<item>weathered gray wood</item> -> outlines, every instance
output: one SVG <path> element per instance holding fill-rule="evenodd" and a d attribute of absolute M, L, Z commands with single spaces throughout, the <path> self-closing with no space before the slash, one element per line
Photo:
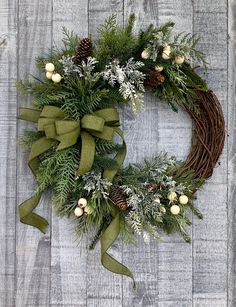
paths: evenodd
<path fill-rule="evenodd" d="M 236 128 L 235 124 L 236 112 L 236 103 L 235 99 L 236 89 L 235 77 L 236 73 L 236 8 L 236 2 L 233 0 L 228 0 L 228 34 L 229 38 L 228 59 L 228 128 L 228 132 L 229 136 L 228 141 L 228 306 L 231 307 L 236 306 L 236 227 L 235 229 L 236 221 L 236 204 L 235 200 L 236 196 L 236 149 L 235 134 Z"/>
<path fill-rule="evenodd" d="M 51 252 L 51 281 L 50 306 L 87 306 L 87 289 L 86 278 L 87 265 L 86 258 L 87 260 L 86 240 L 83 240 L 80 245 L 76 240 L 76 236 L 73 230 L 75 223 L 75 219 L 59 219 L 53 211 L 51 227 L 52 231 L 51 242 L 52 240 Z M 74 31 L 81 36 L 87 36 L 88 32 L 88 6 L 87 1 L 80 0 L 66 1 L 53 0 L 53 14 L 52 18 L 53 22 L 52 36 L 55 45 L 60 46 L 62 35 L 62 27 L 64 26 L 69 30 Z"/>
<path fill-rule="evenodd" d="M 3 0 L 0 4 L 0 94 L 0 145 L 0 159 L 1 163 L 0 182 L 0 243 L 0 306 L 14 306 L 15 270 L 15 214 L 16 192 L 16 179 L 17 175 L 16 168 L 16 150 L 15 146 L 16 138 L 16 119 L 17 105 L 15 85 L 17 76 L 16 45 L 17 36 L 16 33 L 16 25 L 14 21 L 17 10 L 16 1 L 12 1 L 10 8 L 7 1 Z"/>
<path fill-rule="evenodd" d="M 191 245 L 185 244 L 180 236 L 167 237 L 161 233 L 163 242 L 152 241 L 150 247 L 140 240 L 134 258 L 129 246 L 124 248 L 124 259 L 129 259 L 128 262 L 135 272 L 138 283 L 138 290 L 133 294 L 128 280 L 124 278 L 124 306 L 139 304 L 143 306 L 157 306 L 159 303 L 164 305 L 170 303 L 178 306 L 191 305 L 192 299 L 192 252 Z M 185 113 L 180 110 L 176 115 L 167 104 L 158 100 L 152 94 L 147 94 L 145 100 L 145 107 L 146 111 L 137 119 L 131 119 L 127 114 L 124 121 L 124 128 L 128 150 L 128 154 L 127 161 L 132 162 L 139 161 L 146 157 L 154 155 L 162 150 L 165 150 L 181 159 L 185 158 L 189 150 L 191 139 L 191 121 Z M 176 30 L 183 31 L 185 30 L 192 31 L 192 21 L 191 17 L 192 9 L 192 4 L 188 1 L 126 1 L 125 8 L 125 18 L 131 12 L 135 12 L 137 16 L 136 30 L 146 26 L 151 22 L 155 25 L 163 23 L 171 19 L 176 22 Z M 143 124 L 140 128 L 140 122 Z"/>
<path fill-rule="evenodd" d="M 0 46 L 0 124 L 1 136 L 0 157 L 1 161 L 0 192 L 1 199 L 0 232 L 0 306 L 157 306 L 161 307 L 178 306 L 184 307 L 197 306 L 236 306 L 235 237 L 235 116 L 235 57 L 236 35 L 235 15 L 236 5 L 234 0 L 193 0 L 157 0 L 141 0 L 109 1 L 81 0 L 77 1 L 53 0 L 46 1 L 26 0 L 12 1 L 2 0 L 0 4 L 0 34 L 7 34 L 6 46 Z M 119 22 L 126 21 L 130 12 L 135 12 L 137 17 L 136 31 L 150 23 L 160 24 L 170 19 L 176 21 L 177 30 L 195 32 L 201 36 L 200 49 L 207 53 L 210 68 L 205 77 L 220 99 L 228 124 L 228 142 L 220 159 L 221 164 L 215 170 L 214 174 L 202 191 L 198 193 L 198 205 L 205 217 L 202 222 L 193 217 L 192 245 L 185 244 L 179 236 L 163 237 L 163 242 L 152 242 L 147 246 L 139 239 L 137 247 L 126 247 L 119 242 L 111 249 L 111 253 L 126 264 L 134 271 L 138 285 L 137 293 L 133 291 L 131 282 L 127 277 L 122 278 L 104 270 L 100 265 L 100 250 L 98 245 L 94 251 L 86 252 L 87 239 L 78 247 L 73 231 L 73 220 L 60 220 L 54 215 L 50 216 L 50 205 L 45 198 L 37 211 L 51 220 L 51 229 L 45 237 L 34 229 L 15 221 L 15 206 L 30 196 L 34 186 L 33 178 L 27 167 L 27 154 L 25 150 L 15 148 L 16 132 L 19 136 L 28 124 L 24 122 L 19 123 L 18 134 L 16 130 L 17 97 L 14 86 L 18 69 L 20 78 L 27 78 L 34 70 L 34 58 L 51 47 L 52 41 L 60 45 L 62 25 L 84 37 L 90 32 L 96 37 L 96 29 L 111 13 L 117 13 Z M 123 125 L 129 150 L 126 163 L 138 161 L 164 149 L 184 160 L 189 149 L 191 136 L 191 122 L 187 115 L 181 111 L 177 114 L 173 113 L 165 103 L 158 101 L 151 95 L 146 94 L 146 111 L 136 120 L 127 109 L 123 115 Z M 28 100 L 19 96 L 19 105 L 26 105 Z M 230 37 L 228 55 L 227 54 L 227 33 Z M 228 11 L 228 34 L 227 31 L 227 9 Z M 19 11 L 17 15 L 17 6 L 19 1 Z"/>
<path fill-rule="evenodd" d="M 118 275 L 113 274 L 104 269 L 101 265 L 100 257 L 100 245 L 99 243 L 95 250 L 88 253 L 87 264 L 87 302 L 88 306 L 108 306 L 115 307 L 122 306 L 122 278 Z M 118 23 L 122 24 L 123 20 L 123 1 L 118 0 L 112 1 L 108 0 L 104 0 L 101 2 L 94 0 L 90 0 L 89 3 L 89 32 L 94 36 L 92 37 L 97 37 L 97 28 L 105 22 L 103 21 L 113 13 L 117 14 Z M 109 252 L 118 260 L 122 260 L 122 248 L 121 243 L 117 242 L 112 247 Z"/>
<path fill-rule="evenodd" d="M 16 267 L 16 306 L 48 306 L 49 302 L 50 284 L 50 230 L 46 235 L 42 235 L 38 230 L 20 223 L 21 222 L 17 221 L 16 228 L 16 254 L 17 258 Z M 19 55 L 18 59 L 19 79 L 26 79 L 35 72 L 35 57 L 47 51 L 51 45 L 51 23 L 52 5 L 51 1 L 35 1 L 19 0 L 18 27 L 18 49 Z M 28 152 L 21 149 L 18 154 L 17 163 L 17 168 L 18 172 L 17 179 L 18 204 L 31 196 L 35 185 L 32 174 L 27 166 Z M 50 213 L 48 201 L 42 201 L 37 211 L 50 221 Z M 22 134 L 23 130 L 30 125 L 24 122 L 19 122 L 19 127 L 18 136 Z M 19 105 L 26 106 L 28 101 L 25 97 L 19 97 Z"/>
<path fill-rule="evenodd" d="M 194 306 L 208 306 L 208 304 L 220 306 L 227 306 L 227 178 L 226 174 L 227 164 L 227 147 L 226 145 L 224 151 L 220 159 L 220 165 L 202 191 L 198 193 L 198 204 L 204 215 L 204 221 L 199 221 L 194 218 L 193 233 L 193 302 Z M 206 53 L 210 68 L 209 74 L 206 77 L 210 85 L 218 96 L 223 108 L 227 126 L 227 6 L 227 1 L 221 1 L 221 5 L 217 6 L 214 1 L 201 2 L 201 7 L 198 1 L 194 1 L 194 32 L 201 36 L 201 40 L 199 46 L 202 51 Z"/>
<path fill-rule="evenodd" d="M 53 212 L 52 219 L 52 235 L 51 258 L 51 273 L 50 306 L 86 306 L 87 295 L 86 280 L 86 258 L 87 254 L 86 249 L 86 241 L 84 241 L 78 246 L 73 229 L 72 219 L 59 219 Z"/>

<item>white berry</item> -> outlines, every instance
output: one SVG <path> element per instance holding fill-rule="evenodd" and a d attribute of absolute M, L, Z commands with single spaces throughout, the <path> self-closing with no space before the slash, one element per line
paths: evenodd
<path fill-rule="evenodd" d="M 49 72 L 53 72 L 55 69 L 55 67 L 53 63 L 47 63 L 45 66 L 45 70 Z"/>
<path fill-rule="evenodd" d="M 170 209 L 171 213 L 174 215 L 178 215 L 180 212 L 180 207 L 177 205 L 172 205 Z"/>
<path fill-rule="evenodd" d="M 164 215 L 166 212 L 166 210 L 164 206 L 162 206 L 161 205 L 160 210 Z"/>
<path fill-rule="evenodd" d="M 170 58 L 170 54 L 168 54 L 164 52 L 162 54 L 162 58 L 165 60 L 169 60 Z"/>
<path fill-rule="evenodd" d="M 148 49 L 144 49 L 142 53 L 141 54 L 142 59 L 148 59 L 149 58 L 149 54 L 147 50 Z"/>
<path fill-rule="evenodd" d="M 165 46 L 167 47 L 164 47 L 162 54 L 162 58 L 166 60 L 170 59 L 171 47 L 169 46 Z"/>
<path fill-rule="evenodd" d="M 181 195 L 179 198 L 179 203 L 183 205 L 187 204 L 188 202 L 188 197 L 185 195 Z"/>
<path fill-rule="evenodd" d="M 82 208 L 86 207 L 87 205 L 87 200 L 84 198 L 80 198 L 78 201 L 78 206 Z"/>
<path fill-rule="evenodd" d="M 177 195 L 175 192 L 169 192 L 167 196 L 167 197 L 170 201 L 174 201 L 176 199 Z"/>
<path fill-rule="evenodd" d="M 48 71 L 46 73 L 46 78 L 50 80 L 52 79 L 52 77 L 53 73 Z"/>
<path fill-rule="evenodd" d="M 176 56 L 175 59 L 175 63 L 179 65 L 183 64 L 185 60 L 185 57 L 183 56 Z"/>
<path fill-rule="evenodd" d="M 172 46 L 168 45 L 163 48 L 163 52 L 165 52 L 169 54 L 171 53 L 171 47 Z"/>
<path fill-rule="evenodd" d="M 91 207 L 87 206 L 84 208 L 84 212 L 88 214 L 88 215 L 91 214 L 92 214 L 93 210 Z"/>
<path fill-rule="evenodd" d="M 84 210 L 82 208 L 78 207 L 76 207 L 74 211 L 75 216 L 78 217 L 82 216 L 84 212 Z"/>
<path fill-rule="evenodd" d="M 164 67 L 162 66 L 156 65 L 155 68 L 156 71 L 159 72 L 163 71 Z"/>
<path fill-rule="evenodd" d="M 158 197 L 157 196 L 154 200 L 154 202 L 160 204 L 160 198 Z"/>
<path fill-rule="evenodd" d="M 60 74 L 56 73 L 57 74 L 53 74 L 52 77 L 52 81 L 55 83 L 59 83 L 60 82 L 62 78 Z"/>

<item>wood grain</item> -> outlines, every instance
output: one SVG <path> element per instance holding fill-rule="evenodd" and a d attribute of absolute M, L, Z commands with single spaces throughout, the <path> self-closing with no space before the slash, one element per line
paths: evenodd
<path fill-rule="evenodd" d="M 224 151 L 220 159 L 220 165 L 218 166 L 211 179 L 207 182 L 202 191 L 198 191 L 198 204 L 200 209 L 204 215 L 204 221 L 199 221 L 194 218 L 193 231 L 193 306 L 207 306 L 210 300 L 212 305 L 227 306 L 227 177 L 226 173 L 227 165 L 227 147 L 226 145 Z M 194 1 L 194 32 L 201 36 L 201 40 L 199 44 L 200 49 L 206 53 L 210 68 L 210 72 L 205 77 L 219 98 L 225 115 L 226 125 L 227 123 L 227 39 L 227 1 L 221 1 L 222 5 L 217 8 L 213 1 L 202 3 L 200 9 L 198 1 Z"/>
<path fill-rule="evenodd" d="M 51 255 L 50 244 L 50 231 L 44 236 L 36 229 L 27 226 L 17 221 L 16 228 L 16 254 L 17 258 L 16 267 L 16 306 L 46 306 L 49 304 L 50 282 L 50 259 Z M 48 51 L 51 46 L 51 35 L 52 5 L 51 1 L 35 1 L 19 0 L 18 25 L 18 61 L 19 79 L 26 79 L 30 77 L 28 73 L 35 74 L 35 57 Z M 28 152 L 19 149 L 17 160 L 17 182 L 18 204 L 31 196 L 35 186 L 32 174 L 27 166 Z M 44 199 L 37 210 L 41 215 L 45 217 L 50 221 L 50 207 L 47 201 Z M 23 132 L 23 130 L 29 128 L 31 125 L 24 122 L 19 122 L 18 138 Z M 30 97 L 19 97 L 19 105 L 24 106 L 28 104 Z"/>
<path fill-rule="evenodd" d="M 17 175 L 16 168 L 16 124 L 17 98 L 15 84 L 17 76 L 16 45 L 17 38 L 16 31 L 15 17 L 17 10 L 16 3 L 14 0 L 9 8 L 9 2 L 4 0 L 0 4 L 0 67 L 0 132 L 0 159 L 1 163 L 0 174 L 0 227 L 0 296 L 0 306 L 14 306 L 15 276 L 15 215 L 16 193 L 16 179 Z"/>
<path fill-rule="evenodd" d="M 236 194 L 236 146 L 235 137 L 236 127 L 235 123 L 236 113 L 236 106 L 235 102 L 236 86 L 235 78 L 236 72 L 236 6 L 236 2 L 232 0 L 228 1 L 228 36 L 229 40 L 228 45 L 228 111 L 228 135 L 229 133 L 228 142 L 228 213 L 228 282 L 228 306 L 236 306 L 236 236 L 236 228 L 235 230 L 236 214 L 235 200 Z"/>

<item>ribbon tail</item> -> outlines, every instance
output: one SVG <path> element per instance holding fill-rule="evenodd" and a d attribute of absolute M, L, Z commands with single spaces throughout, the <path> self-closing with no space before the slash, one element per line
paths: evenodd
<path fill-rule="evenodd" d="M 32 211 L 38 206 L 42 193 L 38 193 L 25 201 L 21 204 L 20 204 L 18 208 L 19 212 L 20 220 L 22 223 L 30 225 L 39 229 L 41 232 L 45 233 L 47 229 L 48 224 L 47 220 Z M 49 139 L 49 140 L 44 137 L 43 137 L 36 141 L 32 144 L 30 156 L 28 164 L 30 168 L 34 175 L 35 177 L 40 163 L 39 156 L 41 154 L 45 152 L 50 148 L 51 148 L 53 141 Z"/>
<path fill-rule="evenodd" d="M 36 177 L 36 173 L 39 167 L 40 163 L 39 156 L 51 148 L 53 143 L 53 140 L 49 139 L 45 138 L 47 137 L 43 137 L 39 139 L 32 144 L 31 149 L 29 160 L 28 164 L 31 170 L 35 177 Z"/>
<path fill-rule="evenodd" d="M 95 149 L 95 142 L 93 136 L 92 136 L 88 133 L 83 131 L 82 133 L 81 131 L 81 156 L 79 166 L 77 173 L 78 176 L 87 173 L 92 167 L 94 161 Z"/>
<path fill-rule="evenodd" d="M 25 224 L 30 225 L 39 229 L 41 232 L 46 233 L 47 227 L 48 227 L 48 223 L 46 219 L 35 213 L 33 211 L 37 206 L 41 198 L 41 193 L 32 197 L 20 204 L 18 209 L 19 211 L 20 221 Z"/>
<path fill-rule="evenodd" d="M 37 123 L 39 118 L 40 118 L 41 111 L 39 110 L 32 109 L 26 108 L 20 108 L 20 115 L 18 116 L 18 120 L 19 119 L 23 120 Z"/>
<path fill-rule="evenodd" d="M 104 267 L 108 270 L 114 273 L 127 276 L 131 278 L 133 280 L 134 288 L 136 287 L 134 277 L 131 271 L 125 266 L 121 263 L 119 262 L 106 252 L 108 251 L 108 250 L 115 241 L 117 238 L 120 232 L 120 218 L 119 213 L 117 213 L 110 224 L 106 229 L 103 234 L 101 238 L 101 262 Z"/>

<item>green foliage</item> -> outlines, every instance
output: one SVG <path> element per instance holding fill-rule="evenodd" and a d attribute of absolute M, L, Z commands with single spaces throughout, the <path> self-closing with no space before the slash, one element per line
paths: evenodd
<path fill-rule="evenodd" d="M 70 31 L 65 27 L 62 28 L 63 37 L 62 41 L 64 45 L 64 52 L 62 53 L 66 54 L 65 53 L 69 55 L 74 56 L 77 49 L 79 45 L 80 41 L 80 39 L 77 34 L 74 33 L 74 31 Z"/>
<path fill-rule="evenodd" d="M 154 28 L 151 36 L 145 47 L 149 54 L 149 58 L 155 62 L 158 58 L 158 62 L 160 58 L 160 54 L 165 46 L 170 45 L 172 34 L 172 30 L 174 26 L 174 22 L 167 22 L 167 23 L 160 27 L 156 28 Z"/>
<path fill-rule="evenodd" d="M 30 148 L 35 141 L 39 139 L 43 136 L 42 132 L 31 130 L 25 130 L 24 133 L 24 135 L 20 138 L 19 145 L 23 147 Z"/>
<path fill-rule="evenodd" d="M 80 155 L 78 148 L 74 146 L 63 150 L 57 151 L 52 151 L 52 153 L 41 162 L 37 175 L 38 188 L 38 192 L 43 192 L 46 188 L 52 187 L 54 191 L 53 201 L 56 207 L 60 210 L 60 207 L 64 205 L 67 200 L 70 193 L 74 191 L 76 184 L 75 177 Z"/>
<path fill-rule="evenodd" d="M 175 36 L 172 44 L 173 48 L 173 54 L 176 55 L 183 55 L 191 58 L 197 61 L 206 65 L 207 64 L 204 53 L 196 49 L 196 47 L 199 41 L 199 36 L 198 38 L 196 34 L 192 35 L 191 33 L 180 33 Z"/>
<path fill-rule="evenodd" d="M 103 67 L 107 64 L 114 59 L 119 59 L 122 64 L 126 61 L 133 56 L 134 51 L 137 46 L 137 38 L 131 33 L 134 25 L 135 17 L 132 13 L 125 28 L 122 27 L 117 24 L 116 16 L 114 15 L 108 18 L 102 26 L 97 30 L 100 36 L 96 44 L 96 49 L 95 56 L 99 61 L 99 66 Z"/>
<path fill-rule="evenodd" d="M 109 141 L 97 138 L 96 141 L 96 150 L 99 155 L 107 154 L 111 154 L 115 152 L 116 152 L 121 149 L 122 145 L 119 144 L 112 141 Z"/>
<path fill-rule="evenodd" d="M 122 184 L 125 185 L 138 186 L 139 189 L 142 185 L 142 182 L 147 182 L 145 181 L 150 180 L 150 173 L 152 177 L 160 172 L 160 176 L 161 175 L 169 168 L 175 166 L 180 165 L 180 163 L 176 161 L 176 158 L 172 156 L 167 156 L 169 155 L 165 152 L 161 152 L 160 154 L 150 159 L 145 159 L 142 163 L 130 164 L 125 168 L 120 170 L 118 176 L 114 179 L 117 180 L 117 184 L 121 184 L 119 180 L 122 180 Z"/>
<path fill-rule="evenodd" d="M 135 53 L 136 57 L 140 57 L 141 52 L 144 50 L 152 38 L 153 33 L 154 29 L 153 25 L 152 24 L 148 26 L 146 30 L 140 30 L 138 37 L 138 40 L 136 49 Z"/>
<path fill-rule="evenodd" d="M 45 73 L 45 67 L 46 63 L 51 62 L 56 66 L 56 71 L 60 73 L 63 73 L 62 68 L 62 66 L 59 61 L 63 56 L 74 56 L 79 45 L 80 41 L 80 39 L 77 34 L 74 33 L 74 31 L 69 31 L 66 27 L 62 27 L 62 32 L 63 36 L 62 41 L 63 46 L 60 48 L 53 46 L 51 50 L 45 56 L 41 56 L 36 58 L 36 65 L 39 71 L 43 73 L 44 71 Z"/>
<path fill-rule="evenodd" d="M 103 99 L 107 98 L 109 94 L 109 90 L 104 88 L 99 88 L 95 80 L 95 82 L 86 79 L 82 79 L 77 76 L 73 76 L 68 78 L 63 85 L 61 91 L 55 95 L 50 97 L 50 99 L 59 105 L 66 113 L 70 118 L 78 119 L 82 117 L 83 115 L 92 113 L 94 111 L 99 108 L 99 105 Z"/>
<path fill-rule="evenodd" d="M 196 72 L 188 63 L 184 63 L 181 67 L 181 69 L 184 74 L 187 78 L 187 84 L 188 88 L 196 89 L 198 90 L 205 91 L 205 92 L 209 90 L 207 83 L 199 76 Z"/>
<path fill-rule="evenodd" d="M 20 92 L 24 95 L 29 95 L 34 98 L 31 98 L 31 104 L 38 109 L 42 109 L 45 105 L 56 105 L 58 104 L 51 100 L 51 97 L 57 95 L 60 89 L 61 89 L 61 85 L 53 83 L 54 82 L 48 81 L 27 81 L 29 80 L 24 81 L 20 80 L 17 84 L 18 91 Z"/>
<path fill-rule="evenodd" d="M 101 173 L 96 173 L 92 172 L 87 174 L 86 174 L 79 179 L 83 184 L 83 194 L 81 194 L 89 200 L 88 204 L 89 210 L 92 212 L 89 214 L 85 214 L 80 218 L 78 220 L 76 227 L 76 231 L 77 235 L 81 237 L 84 233 L 90 231 L 95 233 L 89 248 L 92 249 L 97 242 L 101 235 L 104 229 L 108 226 L 111 221 L 114 208 L 110 203 L 108 199 L 108 190 L 111 184 L 108 180 L 103 180 Z"/>
<path fill-rule="evenodd" d="M 199 40 L 196 34 L 192 35 L 191 33 L 185 33 L 181 32 L 174 36 L 172 33 L 175 24 L 170 21 L 160 27 L 153 29 L 152 34 L 149 39 L 146 45 L 149 54 L 149 58 L 155 62 L 156 61 L 160 62 L 163 49 L 167 46 L 171 47 L 171 52 L 170 57 L 172 60 L 177 56 L 183 56 L 189 60 L 194 60 L 201 63 L 206 64 L 205 57 L 204 53 L 196 49 L 197 44 Z M 169 60 L 167 63 L 172 64 Z"/>
<path fill-rule="evenodd" d="M 166 42 L 170 41 L 172 33 L 172 31 L 175 25 L 175 23 L 171 21 L 167 21 L 164 25 L 157 28 L 155 32 L 156 33 L 161 33 L 164 38 L 164 39 Z"/>
<path fill-rule="evenodd" d="M 105 229 L 109 226 L 110 220 L 106 219 L 103 220 L 105 221 L 103 221 L 98 229 L 91 240 L 91 241 L 88 248 L 91 250 L 94 249 L 95 246 L 98 242 Z"/>
<path fill-rule="evenodd" d="M 163 86 L 156 87 L 154 90 L 154 94 L 158 97 L 162 99 L 164 98 L 171 106 L 174 111 L 178 111 L 178 105 L 186 105 L 190 106 L 194 109 L 196 113 L 199 111 L 198 102 L 198 97 L 196 91 L 197 90 L 207 91 L 208 89 L 207 85 L 194 71 L 189 64 L 183 64 L 182 66 L 174 65 L 166 67 L 164 74 L 166 78 L 166 80 Z"/>
<path fill-rule="evenodd" d="M 116 161 L 112 158 L 111 158 L 106 155 L 96 155 L 94 161 L 94 169 L 97 170 L 114 169 L 116 169 L 118 165 Z"/>

